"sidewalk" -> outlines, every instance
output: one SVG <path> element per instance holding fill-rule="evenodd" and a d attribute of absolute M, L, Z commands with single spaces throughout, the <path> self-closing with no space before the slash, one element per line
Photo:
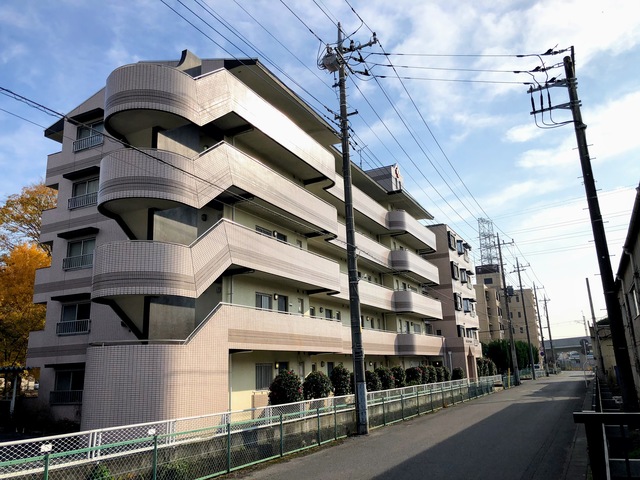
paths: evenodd
<path fill-rule="evenodd" d="M 565 477 L 564 478 L 568 480 L 577 479 L 583 479 L 590 478 L 590 471 L 587 447 L 587 442 L 585 428 L 584 424 L 577 424 L 573 442 L 571 454 Z M 593 381 L 593 375 L 589 382 L 589 386 L 586 390 L 582 411 L 588 411 L 592 410 Z"/>

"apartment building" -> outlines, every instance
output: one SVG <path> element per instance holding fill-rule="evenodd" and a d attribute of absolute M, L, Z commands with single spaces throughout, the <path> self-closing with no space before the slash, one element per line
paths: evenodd
<path fill-rule="evenodd" d="M 508 289 L 509 293 L 507 299 L 509 303 L 509 314 L 511 318 L 514 336 L 514 340 L 526 342 L 530 341 L 534 352 L 541 351 L 540 334 L 540 329 L 533 289 Z"/>
<path fill-rule="evenodd" d="M 503 320 L 503 313 L 501 301 L 502 280 L 500 272 L 499 265 L 490 264 L 475 267 L 477 278 L 474 286 L 477 300 L 477 312 L 479 323 L 479 338 L 482 343 L 489 343 L 495 340 L 502 340 L 508 336 L 508 327 L 507 322 Z"/>
<path fill-rule="evenodd" d="M 427 227 L 435 234 L 436 242 L 436 251 L 424 256 L 437 267 L 440 274 L 440 283 L 431 288 L 440 300 L 442 304 L 443 319 L 431 322 L 430 328 L 438 335 L 444 335 L 446 339 L 447 365 L 451 368 L 462 368 L 468 379 L 477 377 L 476 359 L 482 357 L 482 350 L 479 337 L 480 324 L 476 311 L 476 295 L 472 279 L 475 270 L 470 257 L 471 246 L 446 224 L 438 224 Z"/>
<path fill-rule="evenodd" d="M 49 156 L 45 183 L 58 191 L 58 205 L 43 214 L 41 241 L 52 247 L 51 267 L 37 271 L 34 301 L 48 306 L 45 328 L 29 335 L 28 365 L 40 368 L 40 401 L 51 408 L 53 416 L 78 420 L 84 429 L 206 414 L 267 404 L 267 387 L 280 369 L 291 369 L 303 376 L 316 369 L 329 373 L 339 362 L 351 369 L 351 339 L 346 254 L 342 160 L 335 131 L 257 60 L 205 60 L 185 50 L 179 61 L 145 62 L 122 66 L 109 75 L 104 86 L 44 132 L 46 137 L 59 143 L 62 150 Z M 442 321 L 452 302 L 434 290 L 440 283 L 439 267 L 428 256 L 438 249 L 438 234 L 420 223 L 433 217 L 405 191 L 397 164 L 366 172 L 352 165 L 362 335 L 367 367 L 443 363 L 449 350 L 454 352 L 454 365 L 477 350 L 472 333 L 477 326 L 470 315 L 451 328 Z M 435 321 L 444 327 L 433 331 Z"/>

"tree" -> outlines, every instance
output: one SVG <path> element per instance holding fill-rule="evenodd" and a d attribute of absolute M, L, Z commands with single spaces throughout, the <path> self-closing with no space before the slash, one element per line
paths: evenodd
<path fill-rule="evenodd" d="M 303 400 L 302 384 L 298 375 L 291 370 L 284 370 L 277 375 L 270 387 L 268 397 L 271 405 L 277 405 L 296 402 Z"/>
<path fill-rule="evenodd" d="M 390 368 L 381 366 L 375 369 L 375 372 L 378 376 L 380 380 L 381 384 L 381 389 L 386 390 L 395 388 L 395 381 Z"/>
<path fill-rule="evenodd" d="M 416 367 L 410 367 L 406 369 L 406 382 L 407 386 L 420 385 L 422 382 L 422 372 L 420 368 Z"/>
<path fill-rule="evenodd" d="M 487 357 L 494 362 L 497 368 L 499 373 L 506 373 L 509 368 L 511 368 L 510 357 L 510 349 L 508 340 L 503 339 L 501 340 L 494 340 L 489 343 L 487 347 Z"/>
<path fill-rule="evenodd" d="M 367 392 L 378 391 L 382 389 L 382 385 L 380 379 L 375 371 L 365 370 L 365 376 L 366 388 Z"/>
<path fill-rule="evenodd" d="M 394 378 L 394 382 L 395 388 L 401 388 L 406 386 L 406 373 L 404 368 L 399 365 L 391 367 L 391 371 Z"/>
<path fill-rule="evenodd" d="M 331 383 L 333 387 L 335 396 L 343 396 L 352 393 L 349 371 L 340 363 L 333 368 L 330 377 Z"/>
<path fill-rule="evenodd" d="M 451 380 L 458 380 L 466 378 L 466 376 L 464 370 L 460 367 L 455 367 L 452 372 Z"/>
<path fill-rule="evenodd" d="M 331 383 L 329 377 L 324 372 L 318 371 L 313 371 L 305 379 L 302 386 L 303 390 L 304 400 L 328 397 L 331 390 Z"/>
<path fill-rule="evenodd" d="M 56 207 L 57 200 L 57 191 L 45 186 L 42 182 L 24 187 L 20 194 L 11 194 L 0 208 L 0 250 L 9 251 L 21 244 L 26 243 L 38 245 L 49 254 L 48 246 L 39 245 L 41 227 L 42 211 Z"/>
<path fill-rule="evenodd" d="M 43 329 L 46 315 L 46 306 L 33 304 L 33 298 L 35 275 L 36 269 L 48 267 L 50 263 L 50 257 L 43 251 L 34 245 L 23 244 L 14 246 L 12 250 L 0 257 L 0 366 L 11 366 L 24 365 L 26 354 L 29 332 Z"/>

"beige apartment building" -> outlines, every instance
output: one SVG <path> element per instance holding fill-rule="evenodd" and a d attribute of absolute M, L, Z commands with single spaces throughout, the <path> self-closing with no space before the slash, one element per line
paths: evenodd
<path fill-rule="evenodd" d="M 452 369 L 458 367 L 462 368 L 468 378 L 475 378 L 477 374 L 476 359 L 482 357 L 482 350 L 479 337 L 479 321 L 476 311 L 476 295 L 472 280 L 474 273 L 474 267 L 471 261 L 470 254 L 471 246 L 446 224 L 439 224 L 427 227 L 436 235 L 436 252 L 425 255 L 428 260 L 437 266 L 440 273 L 440 283 L 432 288 L 442 304 L 442 320 L 432 321 L 430 326 L 436 334 L 445 336 L 448 359 L 447 365 Z"/>
<path fill-rule="evenodd" d="M 482 343 L 489 343 L 495 340 L 500 340 L 508 337 L 508 327 L 507 323 L 503 318 L 503 313 L 501 301 L 502 281 L 499 265 L 490 264 L 476 267 L 477 280 L 474 286 L 477 300 L 477 312 L 479 324 L 479 338 Z"/>
<path fill-rule="evenodd" d="M 514 340 L 518 340 L 526 342 L 530 339 L 533 351 L 541 352 L 540 333 L 539 324 L 534 294 L 532 289 L 524 289 L 514 289 L 513 294 L 508 296 L 509 306 L 509 311 L 512 321 L 512 326 L 514 334 Z"/>
<path fill-rule="evenodd" d="M 179 61 L 135 63 L 113 70 L 102 88 L 45 131 L 46 137 L 59 143 L 62 149 L 48 157 L 46 183 L 58 191 L 58 207 L 43 213 L 41 241 L 52 247 L 51 267 L 37 271 L 34 301 L 48 306 L 45 329 L 29 335 L 28 365 L 40 369 L 39 400 L 50 407 L 54 417 L 79 420 L 83 429 L 200 415 L 267 404 L 267 387 L 280 369 L 291 369 L 303 376 L 316 369 L 328 373 L 341 361 L 351 371 L 351 342 L 344 217 L 342 157 L 335 145 L 341 143 L 333 128 L 256 60 L 202 60 L 186 50 Z M 450 260 L 435 258 L 444 227 L 428 229 L 420 222 L 434 218 L 404 190 L 400 171 L 395 164 L 367 172 L 352 166 L 362 334 L 367 367 L 445 363 L 462 366 L 475 373 L 471 358 L 478 356 L 477 319 L 472 316 L 472 288 L 459 277 L 451 287 L 447 277 L 453 258 L 469 274 L 467 255 L 444 244 Z M 446 263 L 445 276 L 437 265 Z"/>

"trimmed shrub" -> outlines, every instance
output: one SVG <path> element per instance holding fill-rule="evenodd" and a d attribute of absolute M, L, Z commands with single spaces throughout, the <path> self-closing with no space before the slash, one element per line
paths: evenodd
<path fill-rule="evenodd" d="M 493 361 L 489 360 L 488 361 L 488 375 L 492 376 L 497 374 L 498 373 L 496 364 Z"/>
<path fill-rule="evenodd" d="M 401 366 L 398 365 L 391 368 L 392 376 L 393 374 L 394 380 L 395 388 L 401 388 L 406 386 L 406 374 L 405 369 Z"/>
<path fill-rule="evenodd" d="M 427 383 L 436 383 L 437 379 L 436 369 L 433 365 L 429 365 L 425 368 L 427 368 L 428 375 L 428 379 Z"/>
<path fill-rule="evenodd" d="M 303 400 L 303 396 L 302 385 L 299 376 L 291 370 L 285 370 L 278 374 L 270 386 L 268 396 L 270 405 L 276 405 L 295 402 Z"/>
<path fill-rule="evenodd" d="M 442 367 L 436 367 L 436 381 L 439 383 L 445 381 L 444 378 L 444 368 Z"/>
<path fill-rule="evenodd" d="M 444 381 L 450 381 L 451 379 L 451 372 L 448 367 L 444 366 L 443 369 L 443 377 Z"/>
<path fill-rule="evenodd" d="M 380 379 L 376 373 L 377 372 L 367 370 L 365 373 L 366 388 L 368 392 L 382 390 L 382 385 Z"/>
<path fill-rule="evenodd" d="M 451 377 L 452 380 L 458 380 L 466 378 L 464 370 L 460 367 L 455 367 L 453 370 Z"/>
<path fill-rule="evenodd" d="M 321 371 L 316 371 L 309 373 L 302 384 L 304 399 L 315 399 L 328 397 L 331 390 L 331 383 L 329 377 Z"/>
<path fill-rule="evenodd" d="M 330 375 L 330 379 L 334 392 L 334 396 L 341 396 L 350 394 L 353 391 L 351 387 L 350 373 L 341 363 L 334 367 Z"/>
<path fill-rule="evenodd" d="M 422 383 L 422 370 L 417 367 L 410 367 L 406 369 L 406 382 L 408 386 L 418 385 Z"/>
<path fill-rule="evenodd" d="M 421 379 L 420 383 L 423 384 L 427 384 L 428 382 L 428 371 L 426 366 L 425 365 L 421 365 L 417 367 L 420 369 L 421 373 Z"/>
<path fill-rule="evenodd" d="M 390 368 L 385 367 L 379 367 L 374 370 L 379 377 L 381 384 L 381 389 L 386 390 L 395 388 L 395 381 L 392 373 Z"/>

